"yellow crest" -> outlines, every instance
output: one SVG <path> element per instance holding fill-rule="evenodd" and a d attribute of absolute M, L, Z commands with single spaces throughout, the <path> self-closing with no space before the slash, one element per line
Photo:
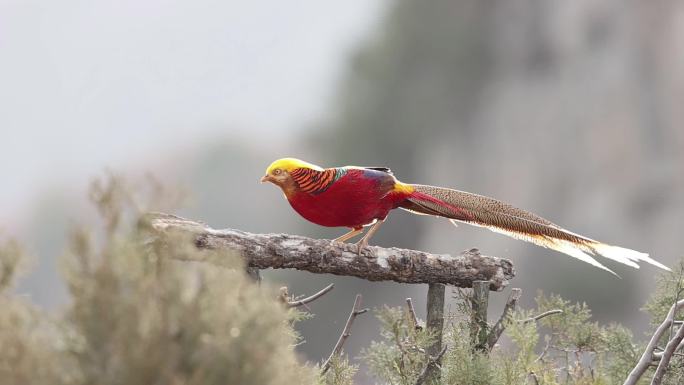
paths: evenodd
<path fill-rule="evenodd" d="M 273 162 L 266 170 L 266 174 L 271 174 L 274 169 L 280 169 L 289 172 L 298 168 L 307 168 L 319 171 L 323 171 L 323 168 L 305 161 L 294 158 L 282 158 Z"/>

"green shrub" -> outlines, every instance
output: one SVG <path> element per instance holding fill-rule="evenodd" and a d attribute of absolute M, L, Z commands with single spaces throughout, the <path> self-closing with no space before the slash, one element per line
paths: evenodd
<path fill-rule="evenodd" d="M 10 290 L 22 254 L 15 242 L 7 242 L 0 250 L 0 309 L 0 384 L 106 384 L 119 385 L 180 384 L 284 384 L 314 384 L 317 380 L 316 370 L 300 362 L 294 351 L 298 338 L 291 325 L 301 315 L 277 303 L 275 291 L 266 285 L 258 286 L 247 277 L 235 255 L 215 255 L 234 268 L 229 269 L 177 261 L 173 258 L 187 259 L 188 253 L 203 253 L 179 240 L 168 239 L 162 246 L 135 220 L 144 206 L 131 205 L 132 197 L 115 177 L 107 183 L 95 185 L 92 196 L 104 220 L 104 231 L 79 229 L 74 231 L 63 267 L 70 298 L 67 308 L 53 314 L 36 308 Z"/>
<path fill-rule="evenodd" d="M 444 331 L 444 342 L 449 347 L 441 362 L 441 385 L 506 385 L 537 384 L 558 385 L 562 384 L 585 385 L 597 385 L 622 384 L 640 357 L 645 346 L 634 342 L 631 331 L 617 324 L 603 325 L 591 321 L 591 313 L 586 304 L 570 302 L 557 295 L 538 295 L 536 299 L 537 307 L 532 310 L 518 310 L 508 318 L 503 337 L 491 352 L 483 352 L 475 348 L 473 343 L 467 294 L 459 290 L 460 303 L 456 306 L 457 312 L 448 316 Z M 413 384 L 428 360 L 424 350 L 431 342 L 433 337 L 428 331 L 415 331 L 407 320 L 406 310 L 399 308 L 384 308 L 376 313 L 382 322 L 382 341 L 372 343 L 362 356 L 369 364 L 373 373 L 383 384 Z M 673 385 L 683 383 L 681 356 L 675 356 L 664 383 Z M 675 297 L 663 302 L 658 295 L 646 307 L 657 310 L 652 313 L 660 323 Z M 671 274 L 662 278 L 658 292 L 664 295 L 673 286 Z M 533 321 L 534 316 L 556 309 L 563 312 Z M 639 383 L 649 383 L 654 370 L 650 368 Z"/>

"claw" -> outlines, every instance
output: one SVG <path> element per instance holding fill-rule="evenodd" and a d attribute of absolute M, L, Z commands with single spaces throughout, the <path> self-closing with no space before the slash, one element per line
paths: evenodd
<path fill-rule="evenodd" d="M 358 248 L 357 252 L 360 256 L 361 255 L 361 251 L 368 246 L 369 239 L 370 239 L 384 221 L 384 219 L 376 221 L 373 225 L 369 230 L 356 244 Z"/>
<path fill-rule="evenodd" d="M 330 241 L 330 245 L 335 247 L 337 246 L 341 246 L 345 244 L 345 242 L 337 239 L 334 239 Z"/>
<path fill-rule="evenodd" d="M 357 250 L 357 254 L 360 255 L 362 254 L 363 249 L 367 248 L 368 246 L 368 241 L 365 237 L 357 242 L 356 241 Z"/>

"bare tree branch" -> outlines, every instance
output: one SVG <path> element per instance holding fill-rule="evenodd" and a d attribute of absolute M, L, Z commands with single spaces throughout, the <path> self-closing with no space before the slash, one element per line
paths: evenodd
<path fill-rule="evenodd" d="M 500 317 L 491 330 L 487 338 L 487 348 L 491 351 L 496 344 L 500 337 L 504 331 L 507 319 L 516 309 L 522 294 L 522 290 L 519 288 L 513 288 L 510 294 L 506 303 L 503 311 Z"/>
<path fill-rule="evenodd" d="M 350 335 L 352 325 L 354 321 L 357 316 L 364 313 L 370 309 L 360 309 L 362 298 L 361 294 L 357 294 L 355 300 L 353 307 L 348 319 L 342 332 L 336 344 L 329 357 L 325 362 L 322 368 L 322 373 L 325 374 L 330 367 L 333 358 L 341 353 L 343 345 L 347 339 Z"/>
<path fill-rule="evenodd" d="M 544 348 L 537 358 L 535 359 L 534 363 L 541 361 L 543 362 L 543 360 L 545 356 L 548 352 L 551 345 L 551 338 L 548 336 L 547 335 L 545 347 Z"/>
<path fill-rule="evenodd" d="M 417 379 L 415 385 L 422 385 L 427 379 L 430 372 L 430 368 L 436 366 L 440 364 L 442 358 L 447 351 L 448 345 L 445 345 L 436 357 L 428 356 L 428 361 Z"/>
<path fill-rule="evenodd" d="M 332 283 L 327 286 L 318 292 L 308 297 L 304 298 L 300 300 L 289 301 L 285 304 L 289 308 L 302 306 L 315 300 L 324 295 L 330 291 L 334 288 L 334 284 Z"/>
<path fill-rule="evenodd" d="M 406 298 L 407 308 L 410 323 L 411 327 L 415 329 L 416 330 L 421 330 L 422 326 L 419 325 L 415 310 L 411 298 Z"/>
<path fill-rule="evenodd" d="M 665 350 L 664 350 L 657 368 L 651 383 L 651 385 L 660 385 L 666 372 L 672 357 L 684 338 L 684 327 L 680 327 L 674 337 L 667 344 Z"/>
<path fill-rule="evenodd" d="M 676 312 L 684 306 L 684 300 L 680 300 L 673 304 L 664 321 L 658 327 L 652 336 L 645 350 L 637 364 L 630 373 L 623 385 L 635 385 L 650 365 L 654 357 L 654 352 L 658 342 L 662 336 L 670 327 L 674 319 Z"/>
<path fill-rule="evenodd" d="M 684 347 L 684 341 L 682 341 L 675 349 L 675 353 L 672 354 L 681 356 L 684 355 L 684 354 L 680 353 L 676 353 L 679 351 L 683 349 Z M 653 356 L 655 360 L 659 360 L 663 357 L 661 356 L 665 353 L 662 351 L 658 352 L 654 352 L 653 355 Z M 682 322 L 680 321 L 675 321 L 675 325 L 678 322 Z"/>
<path fill-rule="evenodd" d="M 559 314 L 563 314 L 563 310 L 558 309 L 554 309 L 542 313 L 536 316 L 522 320 L 520 321 L 524 323 L 534 322 L 551 315 Z"/>
<path fill-rule="evenodd" d="M 531 378 L 534 382 L 534 385 L 539 385 L 539 381 L 538 377 L 535 372 L 531 371 L 530 371 L 528 375 L 530 379 Z"/>
<path fill-rule="evenodd" d="M 490 290 L 502 290 L 515 275 L 512 262 L 506 259 L 481 255 L 477 249 L 468 250 L 454 256 L 395 248 L 367 247 L 359 254 L 356 245 L 350 244 L 332 243 L 328 240 L 307 238 L 301 236 L 282 234 L 255 234 L 232 229 L 216 230 L 197 222 L 168 214 L 152 213 L 146 215 L 141 222 L 153 231 L 163 241 L 164 235 L 173 234 L 189 237 L 197 248 L 229 253 L 238 253 L 250 267 L 261 269 L 272 268 L 291 268 L 313 272 L 359 277 L 371 281 L 390 280 L 403 283 L 439 283 L 469 288 L 475 280 L 487 280 L 491 282 Z M 220 263 L 199 253 L 185 256 L 197 261 Z"/>

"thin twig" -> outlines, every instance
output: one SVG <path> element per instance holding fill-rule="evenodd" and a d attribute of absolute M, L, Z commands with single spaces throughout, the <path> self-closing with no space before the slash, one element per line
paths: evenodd
<path fill-rule="evenodd" d="M 522 290 L 519 288 L 513 288 L 509 296 L 503 311 L 500 317 L 493 327 L 487 337 L 487 348 L 491 351 L 496 344 L 505 329 L 506 322 L 510 315 L 516 310 L 518 302 L 522 294 Z"/>
<path fill-rule="evenodd" d="M 636 365 L 632 370 L 623 385 L 635 385 L 652 363 L 654 355 L 654 351 L 658 342 L 662 336 L 669 328 L 674 319 L 676 313 L 684 304 L 684 300 L 680 300 L 673 304 L 668 314 L 663 322 L 656 330 L 652 336 L 644 352 Z"/>
<path fill-rule="evenodd" d="M 357 294 L 355 300 L 354 305 L 348 319 L 342 332 L 336 344 L 329 357 L 325 362 L 322 369 L 322 373 L 325 374 L 330 367 L 332 360 L 335 356 L 340 354 L 343 346 L 345 342 L 350 335 L 352 325 L 356 317 L 361 314 L 365 313 L 369 310 L 368 308 L 360 309 L 362 298 L 361 294 Z"/>
<path fill-rule="evenodd" d="M 531 371 L 530 371 L 528 375 L 533 380 L 535 385 L 539 385 L 539 381 L 538 377 L 535 372 Z"/>
<path fill-rule="evenodd" d="M 410 360 L 410 356 L 408 356 L 408 352 L 406 350 L 400 339 L 399 335 L 396 332 L 394 335 L 395 342 L 397 347 L 401 353 L 401 358 L 399 361 L 399 368 L 398 366 L 399 371 L 402 376 L 404 375 L 404 362 L 405 358 L 409 357 L 409 361 Z"/>
<path fill-rule="evenodd" d="M 660 352 L 654 352 L 653 354 L 653 358 L 657 360 L 661 359 L 664 352 L 664 349 L 660 348 L 657 348 L 661 350 Z M 684 356 L 684 354 L 680 353 L 677 353 L 678 351 L 683 349 L 684 347 L 684 341 L 682 341 L 677 347 L 675 350 L 674 356 L 675 355 L 680 356 Z"/>
<path fill-rule="evenodd" d="M 535 360 L 534 362 L 544 362 L 543 360 L 546 354 L 547 354 L 550 347 L 551 338 L 547 336 L 546 342 L 545 346 L 543 350 L 540 354 Z"/>
<path fill-rule="evenodd" d="M 332 283 L 327 286 L 318 292 L 310 296 L 300 300 L 288 301 L 286 307 L 290 308 L 295 307 L 302 306 L 315 300 L 324 295 L 330 291 L 334 288 L 334 284 Z"/>
<path fill-rule="evenodd" d="M 428 361 L 417 379 L 415 385 L 420 385 L 424 383 L 427 379 L 430 367 L 435 366 L 440 364 L 442 358 L 447 351 L 448 345 L 445 345 L 436 357 L 432 357 L 428 356 Z"/>
<path fill-rule="evenodd" d="M 562 314 L 563 310 L 558 309 L 554 309 L 542 313 L 536 316 L 522 320 L 520 322 L 525 323 L 534 322 L 551 315 L 558 314 Z"/>
<path fill-rule="evenodd" d="M 409 322 L 413 324 L 410 326 L 416 330 L 422 330 L 422 326 L 419 325 L 415 310 L 412 301 L 413 300 L 409 297 L 410 298 L 406 298 L 407 308 L 409 318 Z"/>

